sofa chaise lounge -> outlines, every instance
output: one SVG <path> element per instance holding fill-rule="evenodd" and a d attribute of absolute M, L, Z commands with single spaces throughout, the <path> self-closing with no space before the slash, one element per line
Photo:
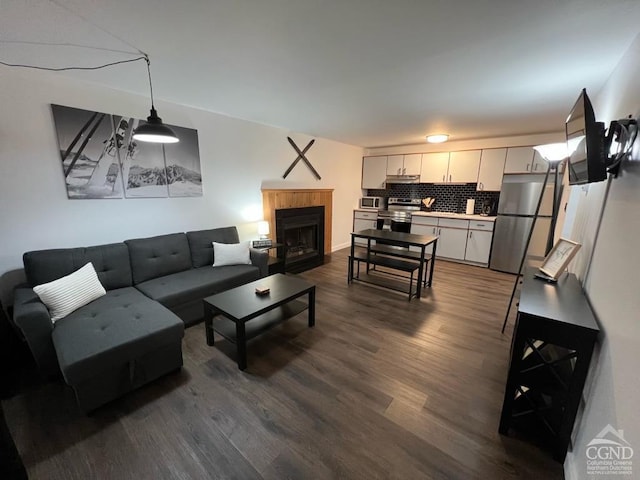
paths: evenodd
<path fill-rule="evenodd" d="M 163 375 L 182 367 L 181 344 L 185 326 L 197 324 L 203 317 L 202 298 L 266 276 L 268 256 L 265 251 L 250 249 L 250 263 L 215 267 L 213 242 L 229 244 L 239 243 L 236 227 L 221 228 L 127 240 L 125 242 L 81 248 L 54 249 L 26 252 L 23 257 L 28 286 L 15 290 L 13 320 L 29 346 L 41 374 L 46 378 L 62 374 L 64 380 L 74 389 L 80 409 L 87 412 Z M 92 263 L 106 294 L 53 323 L 49 311 L 32 287 L 65 277 L 88 263 Z"/>

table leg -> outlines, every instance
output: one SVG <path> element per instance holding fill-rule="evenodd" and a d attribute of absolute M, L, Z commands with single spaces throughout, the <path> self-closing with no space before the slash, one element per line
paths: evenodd
<path fill-rule="evenodd" d="M 214 332 L 212 323 L 214 315 L 213 308 L 206 303 L 204 306 L 204 317 L 206 340 L 208 346 L 214 346 Z"/>
<path fill-rule="evenodd" d="M 420 298 L 421 294 L 422 280 L 424 273 L 425 252 L 426 246 L 422 244 L 421 249 L 421 256 L 419 264 L 418 276 L 416 290 L 416 298 Z"/>
<path fill-rule="evenodd" d="M 315 285 L 309 290 L 308 299 L 308 327 L 314 327 L 315 323 Z"/>
<path fill-rule="evenodd" d="M 429 279 L 428 284 L 430 288 L 432 285 L 433 279 L 434 267 L 436 259 L 437 242 L 437 238 L 433 244 L 433 248 L 432 252 L 430 269 L 429 274 Z"/>
<path fill-rule="evenodd" d="M 237 362 L 239 370 L 245 370 L 247 365 L 246 350 L 245 322 L 241 320 L 236 320 L 236 336 L 237 358 Z"/>
<path fill-rule="evenodd" d="M 355 238 L 352 234 L 351 239 L 350 258 L 348 268 L 348 283 L 352 283 L 353 275 L 353 267 L 355 251 Z"/>

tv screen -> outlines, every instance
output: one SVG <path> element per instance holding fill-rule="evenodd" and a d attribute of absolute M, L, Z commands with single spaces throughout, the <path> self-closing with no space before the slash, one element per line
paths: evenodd
<path fill-rule="evenodd" d="M 605 139 L 604 130 L 604 123 L 596 122 L 593 107 L 584 88 L 566 120 L 566 138 L 570 147 L 577 142 L 577 147 L 570 156 L 568 161 L 569 175 L 569 183 L 573 185 L 603 181 L 607 178 L 606 165 L 606 156 L 604 150 Z"/>

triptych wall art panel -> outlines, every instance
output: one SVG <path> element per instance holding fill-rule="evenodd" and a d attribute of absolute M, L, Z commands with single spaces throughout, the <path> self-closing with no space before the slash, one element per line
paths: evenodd
<path fill-rule="evenodd" d="M 169 125 L 181 141 L 174 144 L 161 144 L 140 142 L 133 139 L 132 134 L 141 120 L 132 118 L 56 105 L 52 105 L 68 198 L 74 199 L 132 198 L 185 197 L 202 196 L 202 182 L 197 130 Z"/>

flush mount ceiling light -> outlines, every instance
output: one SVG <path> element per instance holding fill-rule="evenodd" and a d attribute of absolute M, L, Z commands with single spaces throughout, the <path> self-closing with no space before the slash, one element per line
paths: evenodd
<path fill-rule="evenodd" d="M 150 115 L 147 118 L 147 123 L 143 123 L 134 130 L 133 134 L 133 138 L 138 141 L 156 143 L 178 143 L 179 139 L 172 129 L 163 123 L 160 117 L 158 116 L 154 106 L 153 93 L 150 70 L 150 60 L 146 54 L 145 59 L 147 66 L 150 89 L 151 105 Z"/>
<path fill-rule="evenodd" d="M 432 135 L 428 135 L 425 140 L 429 143 L 442 143 L 447 141 L 450 135 L 446 134 L 436 134 Z"/>

